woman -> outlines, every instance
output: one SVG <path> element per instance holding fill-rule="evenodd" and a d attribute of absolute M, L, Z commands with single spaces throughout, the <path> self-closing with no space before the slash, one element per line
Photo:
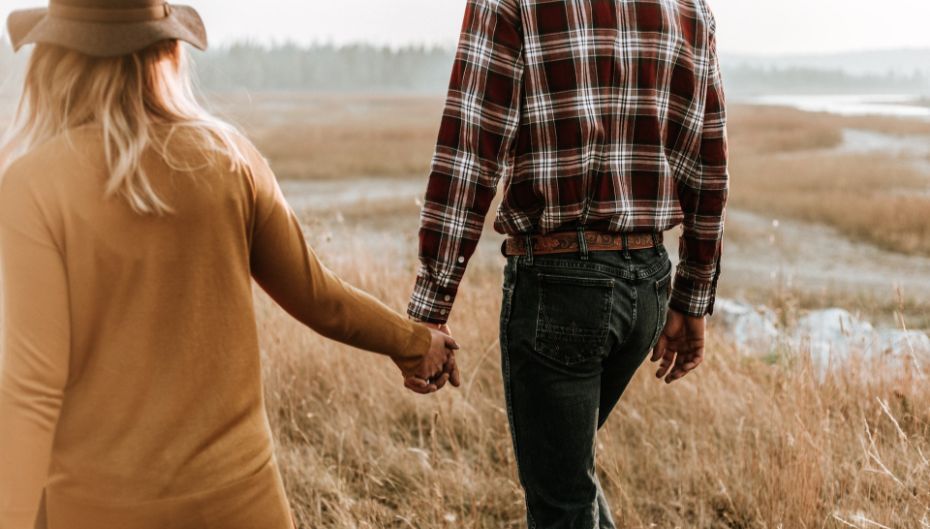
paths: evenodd
<path fill-rule="evenodd" d="M 73 529 L 213 528 L 272 529 L 293 527 L 276 462 L 262 396 L 259 352 L 250 278 L 254 278 L 287 312 L 328 338 L 393 357 L 411 389 L 426 394 L 457 378 L 450 337 L 404 319 L 368 295 L 349 286 L 323 267 L 308 247 L 268 165 L 248 141 L 201 109 L 192 94 L 182 40 L 203 49 L 207 42 L 200 18 L 192 8 L 145 0 L 52 0 L 49 8 L 15 12 L 8 22 L 14 48 L 35 42 L 18 116 L 0 151 L 0 247 L 3 269 L 3 362 L 0 377 L 0 527 L 7 529 L 42 527 Z"/>

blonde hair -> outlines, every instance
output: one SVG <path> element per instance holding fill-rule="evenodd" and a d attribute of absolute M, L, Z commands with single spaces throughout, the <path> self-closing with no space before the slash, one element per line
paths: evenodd
<path fill-rule="evenodd" d="M 169 39 L 128 55 L 110 58 L 93 57 L 53 45 L 37 44 L 30 58 L 23 91 L 13 123 L 0 143 L 0 176 L 16 160 L 48 140 L 77 127 L 92 124 L 101 126 L 104 139 L 104 152 L 109 174 L 106 189 L 107 196 L 120 195 L 126 199 L 133 210 L 141 214 L 165 214 L 172 210 L 157 194 L 142 164 L 142 156 L 152 148 L 175 170 L 193 171 L 199 167 L 178 165 L 170 156 L 169 145 L 172 137 L 181 129 L 193 132 L 193 139 L 185 134 L 184 145 L 193 145 L 203 154 L 217 153 L 231 162 L 233 171 L 247 163 L 237 144 L 235 128 L 209 114 L 201 105 L 194 94 L 188 54 L 179 41 Z"/>

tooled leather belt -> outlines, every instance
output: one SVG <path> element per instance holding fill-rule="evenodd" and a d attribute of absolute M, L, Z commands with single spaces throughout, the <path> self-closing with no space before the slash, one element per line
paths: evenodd
<path fill-rule="evenodd" d="M 509 237 L 505 242 L 502 249 L 505 256 L 527 256 L 528 242 L 532 242 L 532 251 L 534 255 L 577 253 L 581 252 L 581 242 L 579 234 L 574 232 L 559 232 L 527 237 Z M 654 248 L 663 243 L 663 233 L 631 233 L 627 234 L 594 232 L 584 232 L 584 239 L 588 252 L 607 251 L 637 250 Z"/>

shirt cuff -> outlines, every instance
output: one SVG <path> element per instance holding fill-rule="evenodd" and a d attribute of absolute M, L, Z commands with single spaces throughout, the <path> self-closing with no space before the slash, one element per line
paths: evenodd
<path fill-rule="evenodd" d="M 436 324 L 443 324 L 448 321 L 457 292 L 455 288 L 445 288 L 437 284 L 427 277 L 419 276 L 416 281 L 414 291 L 407 312 L 411 318 L 418 321 Z"/>
<path fill-rule="evenodd" d="M 669 304 L 670 308 L 691 317 L 704 317 L 713 314 L 716 295 L 716 281 L 703 281 L 690 278 L 679 269 L 676 275 Z"/>

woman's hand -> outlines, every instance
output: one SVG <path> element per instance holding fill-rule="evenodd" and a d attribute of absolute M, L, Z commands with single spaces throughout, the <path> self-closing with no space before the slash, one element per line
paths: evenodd
<path fill-rule="evenodd" d="M 451 382 L 456 388 L 460 385 L 460 374 L 455 360 L 454 351 L 459 349 L 457 343 L 447 334 L 431 326 L 431 345 L 426 355 L 416 358 L 393 358 L 395 362 L 401 370 L 405 380 L 405 387 L 417 393 L 424 394 L 433 393 L 444 387 L 446 383 Z"/>

